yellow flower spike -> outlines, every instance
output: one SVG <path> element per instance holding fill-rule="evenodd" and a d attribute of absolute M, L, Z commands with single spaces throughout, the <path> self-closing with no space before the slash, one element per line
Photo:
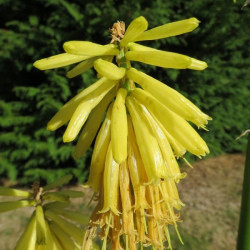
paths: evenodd
<path fill-rule="evenodd" d="M 111 120 L 111 141 L 113 156 L 115 161 L 119 164 L 120 164 L 126 160 L 127 156 L 127 137 L 128 133 L 127 122 L 127 115 L 126 111 L 125 102 L 127 94 L 127 90 L 123 88 L 120 88 L 117 93 L 116 99 L 114 103 L 114 105 L 112 109 Z"/>
<path fill-rule="evenodd" d="M 173 22 L 163 25 L 157 27 L 146 31 L 141 34 L 137 37 L 135 41 L 152 40 L 160 39 L 178 35 L 190 32 L 197 28 L 199 24 L 199 20 L 195 18 L 191 18 L 183 20 L 174 22 Z"/>
<path fill-rule="evenodd" d="M 69 121 L 77 107 L 82 101 L 92 95 L 103 85 L 107 84 L 110 80 L 106 79 L 104 77 L 99 80 L 82 91 L 65 104 L 52 118 L 48 123 L 47 125 L 47 129 L 51 131 L 53 131 L 59 128 Z"/>
<path fill-rule="evenodd" d="M 63 136 L 63 141 L 65 142 L 69 142 L 74 140 L 78 134 L 80 130 L 84 124 L 93 108 L 97 107 L 96 106 L 110 90 L 114 87 L 117 82 L 109 80 L 110 81 L 107 81 L 101 86 L 93 93 L 86 97 L 86 99 L 81 102 L 77 107 L 71 119 Z"/>
<path fill-rule="evenodd" d="M 126 104 L 132 119 L 134 129 L 138 145 L 142 159 L 147 175 L 149 183 L 155 183 L 155 184 L 159 183 L 160 178 L 167 178 L 166 168 L 164 163 L 160 149 L 158 143 L 151 130 L 147 125 L 147 123 L 140 107 L 132 97 L 128 96 L 126 100 Z"/>
<path fill-rule="evenodd" d="M 77 55 L 88 56 L 94 56 L 113 55 L 118 55 L 119 53 L 119 51 L 115 45 L 111 44 L 105 46 L 90 42 L 86 41 L 70 41 L 64 43 L 63 47 L 66 53 Z"/>
<path fill-rule="evenodd" d="M 80 63 L 74 67 L 74 68 L 67 72 L 66 77 L 70 78 L 70 79 L 81 74 L 85 72 L 91 68 L 93 67 L 95 60 L 99 57 L 93 57 L 95 58 L 91 58 Z"/>
<path fill-rule="evenodd" d="M 186 177 L 186 173 L 181 173 L 179 167 L 172 150 L 167 138 L 166 137 L 164 133 L 161 129 L 160 127 L 150 114 L 146 108 L 144 108 L 143 111 L 152 129 L 161 149 L 163 157 L 166 163 L 166 165 L 168 172 L 169 178 L 174 178 L 177 182 L 185 177 Z"/>
<path fill-rule="evenodd" d="M 126 69 L 124 68 L 120 68 L 118 67 L 114 64 L 105 60 L 101 59 L 97 59 L 94 63 L 94 67 L 97 72 L 101 75 L 109 79 L 114 80 L 118 80 L 124 77 L 126 72 Z"/>
<path fill-rule="evenodd" d="M 145 91 L 137 88 L 131 91 L 131 94 L 148 109 L 150 113 L 155 115 L 156 117 L 162 124 L 171 135 L 190 152 L 198 156 L 203 156 L 207 153 L 209 153 L 209 150 L 205 142 L 191 126 L 191 125 L 182 118 L 167 108 L 151 95 Z"/>
<path fill-rule="evenodd" d="M 187 56 L 180 54 L 176 53 L 157 50 L 153 51 L 130 51 L 125 54 L 126 59 L 128 60 L 140 62 L 165 68 L 184 69 L 188 68 L 190 66 L 191 62 L 191 58 Z"/>
<path fill-rule="evenodd" d="M 110 137 L 111 131 L 110 133 L 111 123 L 111 113 L 113 105 L 112 103 L 109 108 L 105 119 L 101 127 L 96 139 L 93 152 L 91 161 L 89 177 L 87 182 L 86 184 L 92 187 L 95 192 L 99 191 L 102 180 L 104 167 L 105 163 L 105 160 L 111 136 Z"/>
<path fill-rule="evenodd" d="M 163 104 L 170 109 L 185 119 L 194 123 L 199 127 L 204 127 L 211 118 L 205 114 L 197 107 L 190 101 L 178 92 L 175 90 L 169 87 L 163 83 L 151 77 L 144 73 L 139 71 L 134 68 L 130 68 L 127 72 L 127 77 L 132 80 L 139 84 L 145 90 L 149 92 Z"/>
<path fill-rule="evenodd" d="M 104 213 L 110 210 L 116 215 L 119 215 L 119 212 L 117 206 L 119 187 L 119 165 L 113 158 L 112 148 L 110 142 L 108 149 L 106 158 L 105 162 L 105 166 L 103 178 L 104 199 L 104 204 L 102 210 L 98 212 L 100 213 Z"/>
<path fill-rule="evenodd" d="M 83 156 L 90 146 L 95 137 L 98 130 L 102 121 L 104 114 L 107 108 L 111 101 L 114 97 L 116 92 L 116 88 L 112 88 L 102 100 L 93 110 L 90 114 L 85 126 L 82 131 L 79 137 L 75 150 L 74 155 L 73 153 L 74 158 L 78 159 Z"/>
<path fill-rule="evenodd" d="M 37 239 L 36 241 L 38 245 L 46 245 L 48 238 L 47 240 L 46 234 L 48 233 L 47 230 L 45 222 L 45 220 L 42 206 L 41 205 L 37 205 L 39 206 L 36 206 L 36 229 Z"/>
<path fill-rule="evenodd" d="M 148 27 L 148 23 L 146 19 L 142 16 L 140 16 L 132 21 L 128 27 L 126 31 L 122 40 L 121 39 L 120 45 L 121 47 L 125 47 L 129 42 L 131 42 L 135 41 L 137 37 L 145 31 Z"/>
<path fill-rule="evenodd" d="M 191 58 L 191 63 L 189 67 L 188 67 L 189 69 L 198 70 L 203 70 L 207 68 L 208 66 L 206 62 L 198 60 L 194 58 Z"/>
<path fill-rule="evenodd" d="M 91 57 L 92 56 L 82 56 L 65 53 L 61 53 L 63 54 L 60 54 L 46 58 L 35 61 L 36 62 L 32 65 L 35 67 L 39 69 L 40 70 L 45 70 L 57 68 L 66 66 L 72 64 L 77 63 L 81 61 L 85 60 Z"/>

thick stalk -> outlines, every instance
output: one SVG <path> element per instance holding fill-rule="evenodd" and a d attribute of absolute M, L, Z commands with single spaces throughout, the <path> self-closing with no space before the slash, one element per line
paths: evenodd
<path fill-rule="evenodd" d="M 250 134 L 249 132 L 248 139 L 248 144 L 247 148 L 246 157 L 245 168 L 244 173 L 243 188 L 242 195 L 241 210 L 239 227 L 238 234 L 237 250 L 250 250 Z"/>

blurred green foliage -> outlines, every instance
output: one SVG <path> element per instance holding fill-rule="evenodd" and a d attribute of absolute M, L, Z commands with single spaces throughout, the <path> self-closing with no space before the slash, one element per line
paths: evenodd
<path fill-rule="evenodd" d="M 183 1 L 179 0 L 173 1 L 157 0 L 153 1 L 141 0 L 136 1 L 100 0 L 85 1 L 79 0 L 72 1 L 66 0 L 35 0 L 26 2 L 22 1 L 0 0 L 0 81 L 1 87 L 0 100 L 0 175 L 14 180 L 18 179 L 19 183 L 28 183 L 37 180 L 48 182 L 71 172 L 80 183 L 86 179 L 91 153 L 91 148 L 82 160 L 74 161 L 72 157 L 72 144 L 63 144 L 61 138 L 65 127 L 55 132 L 46 131 L 46 123 L 61 106 L 78 92 L 95 81 L 95 72 L 91 70 L 80 76 L 70 80 L 65 77 L 66 68 L 41 72 L 32 67 L 32 63 L 38 59 L 63 52 L 62 46 L 65 41 L 74 40 L 87 40 L 98 43 L 105 44 L 110 42 L 108 30 L 116 20 L 123 20 L 128 24 L 132 19 L 141 15 L 145 16 L 149 23 L 149 28 L 170 22 L 180 20 L 194 16 L 201 21 L 200 27 L 192 33 L 153 42 L 143 43 L 157 48 L 182 53 L 206 61 L 210 67 L 202 72 L 187 70 L 171 70 L 136 64 L 137 67 L 181 92 L 190 99 L 213 118 L 208 127 L 209 133 L 201 131 L 202 135 L 208 143 L 212 155 L 228 152 L 242 151 L 245 143 L 234 141 L 236 137 L 249 127 L 250 115 L 250 38 L 249 34 L 250 12 L 248 8 L 241 10 L 242 2 L 237 0 L 237 4 L 227 0 Z"/>

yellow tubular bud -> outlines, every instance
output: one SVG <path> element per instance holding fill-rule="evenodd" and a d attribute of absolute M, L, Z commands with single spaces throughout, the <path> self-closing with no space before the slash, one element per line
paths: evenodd
<path fill-rule="evenodd" d="M 128 116 L 128 163 L 130 171 L 130 175 L 132 182 L 134 188 L 143 185 L 148 182 L 147 176 L 145 170 L 138 147 L 133 127 L 132 121 L 130 116 Z"/>
<path fill-rule="evenodd" d="M 157 50 L 153 51 L 130 51 L 125 54 L 126 59 L 128 60 L 140 62 L 165 68 L 185 69 L 189 67 L 191 63 L 191 58 L 187 56 L 176 53 Z"/>
<path fill-rule="evenodd" d="M 168 171 L 169 178 L 174 178 L 178 183 L 179 179 L 186 177 L 185 176 L 187 175 L 185 173 L 181 174 L 178 164 L 173 153 L 170 145 L 164 133 L 161 129 L 160 127 L 154 119 L 150 114 L 146 108 L 144 108 L 143 111 L 156 137 L 158 142 L 164 159 L 166 163 L 167 173 Z"/>
<path fill-rule="evenodd" d="M 147 174 L 146 174 L 145 170 L 141 157 L 137 144 L 135 135 L 132 122 L 130 116 L 128 116 L 128 164 L 130 176 L 131 179 L 134 192 L 135 200 L 134 210 L 141 209 L 144 211 L 144 209 L 149 207 L 149 206 L 145 198 L 145 188 L 144 184 L 148 182 Z M 145 214 L 142 211 L 141 214 Z"/>
<path fill-rule="evenodd" d="M 52 221 L 52 222 L 49 223 L 49 225 L 52 231 L 56 236 L 60 242 L 64 249 L 80 250 L 80 247 L 76 244 L 73 241 L 65 231 L 60 228 L 57 224 Z"/>
<path fill-rule="evenodd" d="M 37 245 L 37 250 L 45 250 L 49 249 L 54 250 L 63 250 L 57 239 L 53 233 L 51 231 L 47 222 L 48 221 L 43 221 L 45 222 L 46 236 L 46 244 L 44 245 Z"/>
<path fill-rule="evenodd" d="M 16 189 L 4 187 L 0 187 L 0 195 L 3 196 L 11 196 L 20 197 L 24 197 L 28 198 L 32 196 L 32 194 L 30 192 Z"/>
<path fill-rule="evenodd" d="M 91 161 L 90 171 L 88 180 L 87 185 L 91 186 L 95 192 L 99 191 L 100 186 L 102 181 L 103 173 L 105 162 L 105 160 L 111 136 L 110 137 L 111 131 L 110 133 L 111 123 L 111 113 L 113 105 L 112 103 L 109 108 L 105 119 L 98 134 L 96 139 L 94 148 Z"/>
<path fill-rule="evenodd" d="M 79 104 L 72 117 L 65 132 L 63 136 L 63 142 L 70 142 L 74 140 L 78 134 L 80 130 L 84 124 L 93 108 L 95 107 L 100 100 L 100 98 L 95 98 L 94 100 L 90 100 L 84 101 L 83 102 Z"/>
<path fill-rule="evenodd" d="M 40 205 L 39 204 L 36 208 L 36 241 L 38 245 L 46 245 L 48 243 L 46 235 L 48 233 L 47 230 L 45 222 L 45 220 L 42 206 Z"/>
<path fill-rule="evenodd" d="M 73 177 L 73 175 L 69 174 L 67 175 L 60 177 L 62 178 L 57 179 L 51 183 L 50 183 L 47 185 L 43 187 L 43 191 L 47 191 L 55 188 L 60 187 L 70 182 L 70 181 Z"/>
<path fill-rule="evenodd" d="M 154 40 L 178 35 L 190 32 L 197 28 L 199 24 L 199 20 L 195 18 L 191 18 L 183 20 L 174 22 L 159 26 L 155 28 L 146 31 L 141 34 L 137 37 L 135 41 L 152 40 Z"/>
<path fill-rule="evenodd" d="M 58 191 L 57 193 L 68 196 L 68 197 L 73 198 L 80 198 L 84 197 L 84 193 L 80 191 L 68 190 L 60 190 L 62 191 Z"/>
<path fill-rule="evenodd" d="M 68 219 L 83 225 L 87 225 L 89 220 L 89 217 L 88 216 L 78 212 L 73 211 L 75 212 L 73 212 L 68 210 L 60 209 L 56 208 L 58 209 L 51 209 L 57 214 L 62 216 Z"/>
<path fill-rule="evenodd" d="M 174 151 L 175 155 L 177 158 L 181 157 L 186 153 L 186 149 L 177 141 L 176 140 L 164 127 L 153 114 L 151 114 L 154 119 L 165 135 L 170 144 Z"/>
<path fill-rule="evenodd" d="M 127 94 L 127 90 L 123 88 L 120 88 L 117 93 L 113 108 L 112 107 L 111 122 L 111 141 L 113 156 L 115 161 L 119 164 L 120 164 L 126 160 L 127 156 L 127 137 L 128 133 L 127 122 L 127 115 L 126 111 L 125 102 Z"/>
<path fill-rule="evenodd" d="M 79 62 L 87 59 L 91 57 L 92 56 L 84 56 L 74 55 L 66 53 L 61 53 L 63 54 L 60 54 L 46 58 L 38 60 L 32 65 L 40 70 L 45 70 L 62 67 Z"/>
<path fill-rule="evenodd" d="M 14 249 L 15 250 L 33 250 L 35 249 L 36 241 L 36 219 L 34 213 L 33 214 L 25 230 L 19 239 Z"/>
<path fill-rule="evenodd" d="M 83 100 L 87 98 L 94 93 L 97 92 L 100 87 L 107 84 L 107 82 L 111 81 L 104 77 L 99 80 L 82 91 L 65 104 L 53 117 L 48 123 L 47 125 L 47 129 L 53 131 L 57 129 L 62 126 L 69 121 L 75 111 L 77 107 Z"/>
<path fill-rule="evenodd" d="M 132 119 L 133 125 L 135 132 L 137 142 L 147 175 L 149 183 L 157 184 L 161 178 L 167 178 L 166 168 L 162 156 L 158 143 L 151 130 L 148 126 L 144 116 L 143 115 L 141 108 L 132 97 L 127 97 L 126 104 Z"/>
<path fill-rule="evenodd" d="M 114 44 L 111 44 L 107 46 L 101 45 L 94 43 L 86 41 L 70 41 L 64 43 L 63 47 L 66 52 L 70 54 L 86 56 L 93 56 L 112 55 L 117 55 L 119 54 L 119 50 L 117 48 Z"/>
<path fill-rule="evenodd" d="M 108 80 L 95 91 L 89 94 L 86 98 L 86 99 L 81 102 L 76 109 L 71 119 L 63 136 L 63 141 L 65 142 L 69 142 L 74 140 L 78 134 L 80 130 L 84 124 L 93 108 L 95 108 L 97 105 L 110 90 L 114 87 L 117 82 L 115 81 Z"/>
<path fill-rule="evenodd" d="M 0 213 L 16 209 L 35 205 L 36 202 L 33 200 L 21 200 L 17 201 L 3 202 L 0 202 Z"/>
<path fill-rule="evenodd" d="M 162 124 L 171 135 L 190 152 L 200 157 L 200 155 L 204 156 L 207 153 L 209 153 L 209 150 L 205 142 L 191 126 L 191 125 L 182 118 L 167 108 L 162 104 L 155 98 L 147 92 L 138 88 L 131 91 L 132 95 L 133 96 L 144 105 L 146 106 L 150 113 L 155 115 L 155 116 Z"/>
<path fill-rule="evenodd" d="M 43 200 L 50 200 L 62 202 L 69 202 L 69 197 L 66 195 L 59 192 L 46 192 L 42 197 Z"/>
<path fill-rule="evenodd" d="M 57 250 L 64 250 L 58 240 L 55 234 L 52 232 L 51 231 L 47 225 L 47 227 L 50 233 L 49 240 L 49 244 L 45 247 L 47 247 L 46 250 L 48 249 Z M 80 250 L 80 246 L 79 249 Z"/>
<path fill-rule="evenodd" d="M 148 23 L 146 19 L 142 16 L 140 16 L 132 21 L 128 27 L 126 31 L 122 40 L 121 39 L 120 45 L 121 47 L 125 47 L 129 42 L 131 42 L 135 41 L 137 37 L 145 31 L 148 27 Z"/>
<path fill-rule="evenodd" d="M 180 200 L 178 192 L 176 185 L 176 184 L 173 180 L 169 180 L 161 183 L 162 193 L 161 193 L 163 197 L 164 201 L 170 204 L 176 208 L 176 209 L 180 210 L 182 205 L 183 207 L 184 205 Z"/>
<path fill-rule="evenodd" d="M 192 58 L 191 59 L 191 63 L 189 67 L 188 67 L 189 69 L 198 70 L 203 70 L 207 68 L 208 66 L 206 62 L 202 61 Z"/>
<path fill-rule="evenodd" d="M 120 68 L 116 66 L 116 65 L 111 62 L 109 62 L 105 60 L 101 59 L 97 59 L 94 63 L 94 67 L 97 72 L 101 75 L 109 79 L 114 80 L 118 80 L 124 77 L 126 72 L 126 69 L 124 68 Z"/>
<path fill-rule="evenodd" d="M 63 209 L 69 206 L 69 203 L 65 203 L 54 201 L 56 202 L 45 203 L 47 204 L 43 205 L 44 210 L 53 209 L 51 210 L 56 209 Z"/>
<path fill-rule="evenodd" d="M 89 59 L 82 62 L 75 66 L 74 68 L 67 72 L 66 77 L 71 78 L 72 78 L 81 74 L 85 72 L 91 68 L 93 67 L 94 63 L 97 58 L 98 57 L 94 57 L 94 58 Z"/>
<path fill-rule="evenodd" d="M 205 114 L 196 106 L 190 101 L 182 95 L 175 90 L 169 87 L 163 83 L 151 77 L 144 73 L 139 71 L 134 68 L 130 68 L 127 72 L 127 77 L 132 80 L 139 84 L 145 90 L 149 92 L 157 99 L 168 108 L 182 117 L 186 120 L 191 121 L 199 127 L 204 127 L 211 118 Z"/>
<path fill-rule="evenodd" d="M 105 162 L 105 166 L 103 178 L 104 199 L 104 202 L 102 210 L 98 213 L 103 213 L 108 212 L 110 209 L 114 214 L 119 215 L 119 212 L 117 206 L 118 197 L 119 189 L 119 164 L 117 164 L 113 158 L 111 143 L 110 142 L 108 149 L 106 158 Z"/>
<path fill-rule="evenodd" d="M 83 156 L 90 146 L 95 137 L 98 130 L 102 121 L 104 114 L 109 104 L 114 97 L 116 92 L 115 88 L 112 88 L 103 99 L 95 108 L 90 114 L 85 126 L 79 137 L 76 147 L 75 146 L 74 158 L 78 159 L 79 158 Z"/>
<path fill-rule="evenodd" d="M 50 210 L 46 210 L 44 215 L 53 221 L 63 230 L 68 234 L 74 238 L 79 244 L 82 244 L 84 234 L 82 229 L 67 221 L 58 216 L 58 215 Z"/>
<path fill-rule="evenodd" d="M 156 51 L 158 50 L 150 47 L 149 47 L 139 44 L 131 42 L 131 43 L 128 44 L 128 47 L 130 51 Z"/>

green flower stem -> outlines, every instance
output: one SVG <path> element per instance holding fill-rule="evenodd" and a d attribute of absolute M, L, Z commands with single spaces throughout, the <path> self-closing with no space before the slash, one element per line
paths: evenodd
<path fill-rule="evenodd" d="M 248 143 L 246 157 L 245 167 L 243 185 L 242 197 L 241 208 L 240 220 L 239 227 L 238 235 L 237 250 L 250 250 L 250 134 L 249 132 L 248 139 Z"/>
<path fill-rule="evenodd" d="M 122 68 L 129 69 L 131 66 L 130 61 L 125 58 L 125 54 L 127 49 L 125 48 L 120 49 L 120 47 L 119 46 L 120 52 L 120 53 L 117 58 L 117 62 L 118 66 Z M 132 89 L 134 88 L 134 84 L 133 81 L 129 81 L 129 79 L 128 78 L 124 78 L 122 84 L 122 88 L 128 89 L 127 90 L 128 92 Z"/>

